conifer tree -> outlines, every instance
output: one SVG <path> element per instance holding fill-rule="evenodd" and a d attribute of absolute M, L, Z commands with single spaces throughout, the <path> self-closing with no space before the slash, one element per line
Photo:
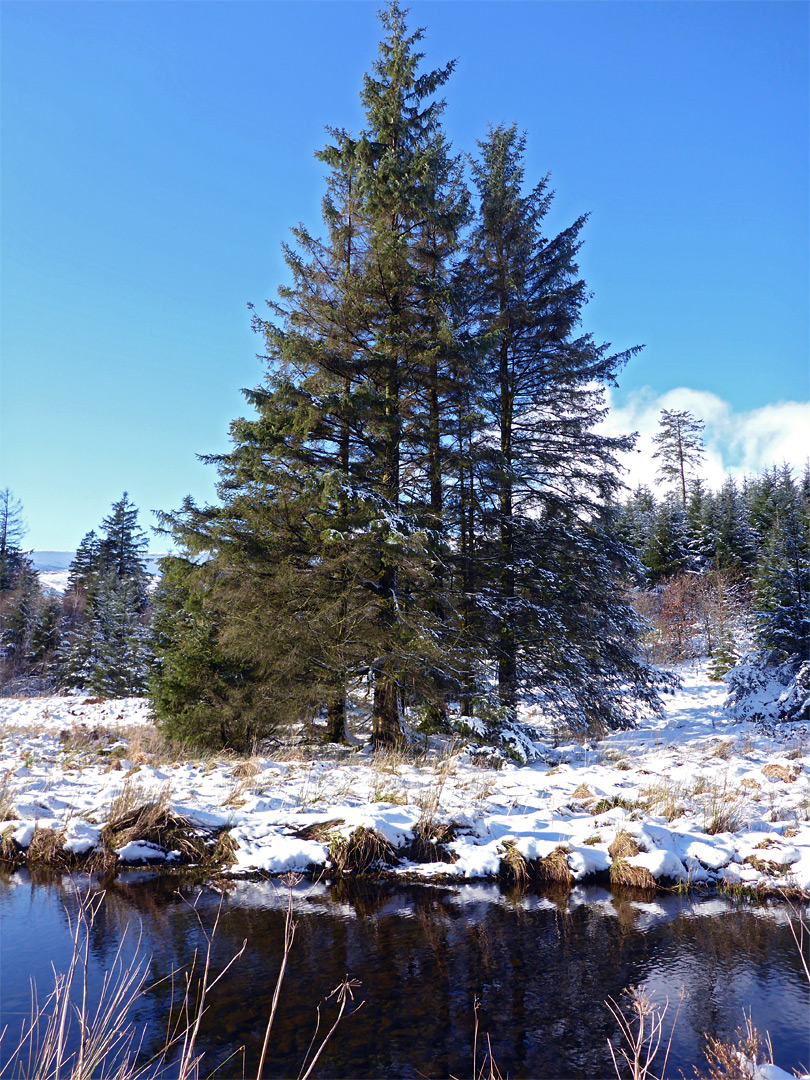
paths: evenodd
<path fill-rule="evenodd" d="M 756 597 L 758 624 L 757 637 L 760 647 L 772 663 L 797 663 L 810 660 L 810 506 L 806 505 L 789 469 L 785 466 L 777 475 L 772 491 L 771 505 L 773 509 L 769 530 L 758 561 L 756 576 Z"/>
<path fill-rule="evenodd" d="M 373 72 L 365 77 L 361 95 L 367 121 L 357 140 L 337 129 L 320 157 L 330 168 L 324 205 L 325 238 L 314 238 L 303 226 L 293 231 L 297 247 L 284 249 L 293 280 L 270 307 L 273 318 L 254 320 L 267 346 L 268 376 L 264 385 L 246 395 L 258 414 L 257 420 L 240 419 L 231 427 L 235 450 L 211 461 L 219 467 L 221 505 L 200 510 L 190 503 L 166 523 L 187 553 L 215 554 L 219 574 L 208 601 L 222 613 L 216 641 L 234 663 L 245 663 L 265 685 L 284 687 L 288 714 L 307 707 L 307 699 L 326 694 L 334 736 L 339 736 L 347 683 L 370 671 L 373 685 L 373 735 L 378 744 L 397 741 L 402 697 L 409 688 L 439 699 L 449 634 L 443 634 L 440 562 L 443 550 L 443 406 L 450 367 L 446 306 L 455 236 L 466 214 L 466 195 L 438 125 L 442 104 L 431 99 L 453 66 L 420 75 L 419 31 L 408 34 L 403 13 L 395 3 L 380 15 L 386 32 Z"/>
<path fill-rule="evenodd" d="M 0 592 L 13 588 L 15 579 L 20 569 L 22 557 L 20 545 L 25 530 L 22 519 L 22 506 L 8 487 L 0 491 Z"/>
<path fill-rule="evenodd" d="M 653 438 L 654 443 L 658 448 L 652 457 L 660 459 L 659 473 L 665 481 L 676 481 L 680 489 L 682 506 L 686 508 L 687 496 L 687 480 L 692 470 L 699 464 L 705 453 L 702 438 L 704 422 L 685 410 L 662 410 L 659 423 L 659 431 Z"/>
<path fill-rule="evenodd" d="M 138 511 L 125 492 L 102 521 L 100 538 L 93 530 L 84 537 L 69 568 L 68 588 L 63 600 L 64 636 L 59 655 L 59 678 L 65 686 L 87 689 L 101 696 L 145 693 L 150 660 L 148 624 L 149 620 L 148 579 L 145 562 L 146 536 L 138 525 Z"/>
<path fill-rule="evenodd" d="M 634 694 L 645 701 L 656 698 L 652 684 L 633 662 L 634 618 L 621 599 L 619 582 L 632 573 L 630 553 L 602 528 L 603 516 L 619 485 L 616 453 L 629 448 L 633 440 L 602 436 L 594 429 L 604 413 L 603 390 L 634 350 L 614 356 L 579 329 L 588 291 L 575 263 L 584 216 L 557 236 L 546 237 L 543 224 L 552 198 L 547 178 L 524 194 L 524 140 L 514 126 L 494 128 L 480 145 L 481 159 L 472 167 L 481 205 L 472 232 L 465 270 L 469 277 L 478 335 L 490 343 L 481 360 L 484 368 L 480 447 L 482 481 L 478 494 L 494 577 L 488 580 L 489 606 L 497 615 L 491 645 L 497 661 L 500 704 L 507 716 L 514 716 L 519 691 L 539 685 L 546 700 L 575 716 L 577 725 L 623 725 Z M 613 679 L 628 677 L 631 689 L 620 709 L 608 689 Z"/>

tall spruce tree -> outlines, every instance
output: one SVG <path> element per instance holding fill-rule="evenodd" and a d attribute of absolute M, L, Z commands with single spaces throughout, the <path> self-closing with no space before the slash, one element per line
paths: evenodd
<path fill-rule="evenodd" d="M 492 573 L 486 586 L 495 620 L 490 648 L 497 664 L 500 707 L 513 717 L 520 692 L 539 687 L 547 703 L 579 726 L 627 724 L 635 697 L 646 703 L 655 700 L 654 680 L 633 660 L 636 621 L 621 597 L 621 582 L 633 572 L 630 552 L 602 526 L 607 507 L 619 488 L 617 454 L 633 445 L 631 439 L 605 437 L 595 429 L 604 412 L 604 389 L 635 349 L 614 356 L 581 331 L 581 313 L 589 295 L 575 263 L 584 216 L 554 237 L 545 234 L 545 219 L 552 199 L 547 177 L 528 192 L 524 191 L 525 140 L 513 126 L 492 128 L 472 169 L 481 205 L 472 230 L 465 269 L 473 288 L 471 297 L 478 336 L 491 344 L 483 353 L 482 427 L 479 436 L 480 476 L 479 498 Z M 630 688 L 622 703 L 609 687 L 623 680 Z"/>
<path fill-rule="evenodd" d="M 217 645 L 264 684 L 287 688 L 287 716 L 326 696 L 332 737 L 339 737 L 347 685 L 370 673 L 373 689 L 373 738 L 380 744 L 398 740 L 403 694 L 414 690 L 441 705 L 450 634 L 444 632 L 440 565 L 443 552 L 443 408 L 451 364 L 447 309 L 451 258 L 468 207 L 458 164 L 450 154 L 438 126 L 442 104 L 432 99 L 453 66 L 420 75 L 419 31 L 408 33 L 403 13 L 395 3 L 380 15 L 386 34 L 372 73 L 365 77 L 362 94 L 367 123 L 357 139 L 333 128 L 331 144 L 319 155 L 329 168 L 323 214 L 326 236 L 317 239 L 302 227 L 294 230 L 295 246 L 284 249 L 292 280 L 270 307 L 272 318 L 254 320 L 265 341 L 268 375 L 264 384 L 246 395 L 259 416 L 232 424 L 233 452 L 211 460 L 220 469 L 220 505 L 201 510 L 190 503 L 166 522 L 188 555 L 214 556 L 219 573 L 208 600 L 219 611 Z M 251 722 L 254 733 L 268 726 L 267 710 L 258 709 Z"/>

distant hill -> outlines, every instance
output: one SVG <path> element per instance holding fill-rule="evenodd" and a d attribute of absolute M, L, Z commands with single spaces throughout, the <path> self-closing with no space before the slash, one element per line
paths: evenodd
<path fill-rule="evenodd" d="M 67 569 L 75 555 L 75 551 L 32 551 L 30 554 L 35 567 L 40 572 L 51 572 Z"/>
<path fill-rule="evenodd" d="M 41 572 L 51 572 L 67 569 L 75 556 L 75 551 L 35 551 L 29 553 L 36 569 Z M 145 561 L 147 572 L 153 575 L 159 573 L 159 560 L 167 553 L 153 553 L 148 556 Z"/>
<path fill-rule="evenodd" d="M 30 555 L 35 568 L 38 572 L 43 587 L 62 594 L 66 588 L 68 575 L 67 570 L 75 555 L 75 551 L 31 551 Z M 149 555 L 145 561 L 147 572 L 154 577 L 159 573 L 159 559 L 163 557 L 163 553 Z"/>

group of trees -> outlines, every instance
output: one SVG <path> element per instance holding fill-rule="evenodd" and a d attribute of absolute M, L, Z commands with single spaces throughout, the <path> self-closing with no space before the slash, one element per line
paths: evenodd
<path fill-rule="evenodd" d="M 58 627 L 61 611 L 58 599 L 44 595 L 40 587 L 39 577 L 30 557 L 21 547 L 24 530 L 21 504 L 7 487 L 0 492 L 0 683 L 7 684 L 46 676 L 54 662 L 59 639 Z"/>
<path fill-rule="evenodd" d="M 747 652 L 754 650 L 749 659 L 757 668 L 781 668 L 783 682 L 788 683 L 810 659 L 810 463 L 798 479 L 788 466 L 774 467 L 739 484 L 729 476 L 718 492 L 712 492 L 696 477 L 683 484 L 682 473 L 668 473 L 677 490 L 658 499 L 648 488 L 638 488 L 622 505 L 615 524 L 625 540 L 633 546 L 646 571 L 647 589 L 639 606 L 663 634 L 665 649 L 659 660 L 682 659 L 695 649 L 708 651 L 720 676 Z M 810 720 L 810 703 L 802 701 L 796 706 Z"/>
<path fill-rule="evenodd" d="M 624 594 L 635 560 L 610 523 L 618 482 L 616 458 L 632 441 L 598 434 L 605 384 L 612 383 L 628 354 L 613 355 L 579 327 L 588 293 L 576 263 L 584 217 L 557 234 L 545 231 L 552 195 L 546 178 L 530 188 L 524 178 L 524 138 L 512 127 L 491 128 L 470 168 L 473 190 L 467 189 L 464 160 L 452 153 L 441 127 L 442 102 L 435 97 L 454 65 L 420 74 L 419 31 L 410 34 L 395 2 L 380 15 L 387 34 L 361 92 L 366 124 L 357 137 L 339 128 L 319 156 L 327 170 L 321 237 L 299 225 L 285 253 L 291 281 L 253 326 L 266 343 L 267 379 L 246 395 L 256 417 L 233 421 L 231 452 L 209 459 L 219 470 L 218 505 L 199 507 L 190 500 L 162 522 L 181 554 L 166 561 L 157 603 L 154 707 L 174 731 L 241 743 L 308 709 L 324 708 L 331 738 L 342 738 L 348 691 L 368 680 L 375 742 L 397 741 L 404 704 L 428 727 L 446 730 L 448 701 L 456 699 L 467 722 L 513 721 L 519 696 L 531 692 L 574 727 L 624 727 L 640 705 L 655 705 L 660 678 L 636 657 L 639 622 Z"/>
<path fill-rule="evenodd" d="M 125 493 L 112 507 L 100 526 L 100 536 L 93 531 L 84 537 L 69 568 L 67 588 L 63 596 L 44 590 L 29 555 L 20 546 L 23 533 L 20 503 L 7 490 L 0 493 L 0 683 L 7 688 L 26 684 L 84 690 L 107 697 L 146 693 L 151 660 L 149 580 L 145 565 L 146 537 L 137 522 L 138 511 Z"/>

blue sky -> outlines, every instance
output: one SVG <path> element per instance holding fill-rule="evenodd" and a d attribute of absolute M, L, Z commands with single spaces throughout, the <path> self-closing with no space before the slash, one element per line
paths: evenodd
<path fill-rule="evenodd" d="M 4 0 L 2 14 L 2 293 L 0 483 L 23 501 L 30 548 L 73 548 L 126 488 L 150 526 L 152 509 L 175 509 L 186 493 L 213 499 L 215 474 L 194 456 L 227 448 L 227 423 L 246 409 L 239 390 L 262 379 L 245 304 L 272 297 L 285 272 L 279 247 L 298 220 L 316 230 L 324 184 L 314 152 L 324 144 L 326 124 L 357 130 L 362 122 L 358 92 L 380 36 L 375 2 L 83 3 Z M 706 412 L 714 474 L 805 458 L 808 451 L 808 5 L 800 2 L 436 2 L 412 3 L 410 22 L 426 27 L 426 64 L 459 61 L 447 89 L 446 132 L 458 151 L 471 151 L 490 123 L 515 121 L 528 135 L 527 174 L 532 183 L 548 171 L 556 193 L 550 225 L 560 228 L 589 211 L 580 268 L 595 296 L 585 315 L 585 327 L 617 348 L 646 344 L 613 393 L 612 426 L 651 429 L 661 405 Z"/>

